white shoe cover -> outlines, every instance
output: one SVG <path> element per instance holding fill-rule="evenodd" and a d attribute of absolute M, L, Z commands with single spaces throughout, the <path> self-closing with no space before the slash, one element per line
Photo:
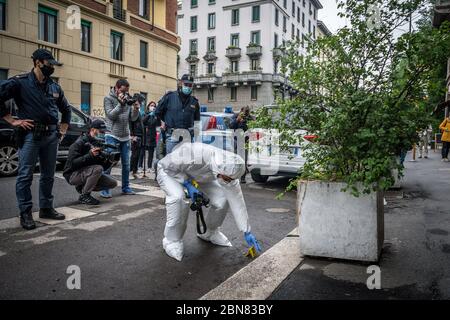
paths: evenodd
<path fill-rule="evenodd" d="M 223 233 L 216 229 L 210 232 L 208 229 L 205 234 L 197 234 L 197 236 L 203 240 L 210 242 L 216 245 L 223 246 L 231 247 L 232 245 L 230 241 L 228 239 Z"/>
<path fill-rule="evenodd" d="M 170 241 L 165 238 L 163 240 L 163 247 L 166 252 L 167 255 L 179 261 L 181 261 L 183 257 L 184 251 L 183 241 Z"/>

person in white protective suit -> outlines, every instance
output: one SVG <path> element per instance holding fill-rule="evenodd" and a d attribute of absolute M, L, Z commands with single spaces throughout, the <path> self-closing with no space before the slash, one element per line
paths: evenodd
<path fill-rule="evenodd" d="M 167 220 L 164 233 L 163 247 L 168 255 L 180 262 L 183 256 L 183 236 L 186 230 L 190 203 L 185 194 L 183 184 L 193 179 L 198 183 L 198 190 L 207 196 L 210 201 L 210 208 L 205 220 L 207 231 L 203 234 L 196 234 L 199 238 L 221 246 L 233 246 L 220 229 L 228 210 L 231 211 L 238 228 L 244 233 L 244 238 L 249 246 L 254 246 L 257 251 L 261 251 L 259 244 L 251 232 L 246 205 L 244 199 L 238 179 L 245 173 L 245 163 L 241 157 L 233 153 L 202 143 L 191 143 L 187 142 L 178 146 L 158 163 L 158 174 L 157 179 L 160 186 L 166 195 Z"/>

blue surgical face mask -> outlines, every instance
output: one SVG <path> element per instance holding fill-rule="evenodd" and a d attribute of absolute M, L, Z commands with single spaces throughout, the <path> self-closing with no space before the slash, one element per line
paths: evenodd
<path fill-rule="evenodd" d="M 96 136 L 96 138 L 101 140 L 105 140 L 105 134 L 103 133 L 98 133 Z"/>
<path fill-rule="evenodd" d="M 192 88 L 190 88 L 192 87 L 182 86 L 182 90 L 183 94 L 187 95 L 191 94 L 192 90 Z"/>

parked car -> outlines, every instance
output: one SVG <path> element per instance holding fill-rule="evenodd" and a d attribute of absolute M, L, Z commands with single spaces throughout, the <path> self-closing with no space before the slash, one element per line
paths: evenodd
<path fill-rule="evenodd" d="M 230 151 L 234 153 L 234 137 L 233 132 L 230 128 L 231 123 L 234 113 L 210 112 L 201 112 L 202 138 L 202 142 L 206 144 L 210 144 L 221 149 Z"/>
<path fill-rule="evenodd" d="M 17 139 L 14 128 L 6 121 L 0 118 L 0 176 L 13 176 L 17 174 L 18 168 L 18 152 Z M 63 163 L 67 160 L 68 152 L 70 145 L 74 143 L 77 138 L 84 132 L 87 132 L 89 124 L 91 121 L 90 117 L 79 110 L 72 106 L 72 116 L 70 125 L 66 135 L 60 144 L 57 156 L 57 161 Z M 10 108 L 13 116 L 15 115 L 14 104 L 12 103 Z"/>
<path fill-rule="evenodd" d="M 248 160 L 248 169 L 254 182 L 266 183 L 270 176 L 277 176 L 294 177 L 298 175 L 305 163 L 305 158 L 302 156 L 301 143 L 288 146 L 287 150 L 282 150 L 279 146 L 277 133 L 269 129 L 253 129 L 250 135 L 249 144 L 250 144 Z M 306 130 L 298 129 L 293 129 L 292 135 L 300 137 L 308 143 L 314 140 L 316 136 L 307 134 Z M 269 108 L 275 119 L 277 116 L 277 106 L 264 106 L 264 108 Z"/>

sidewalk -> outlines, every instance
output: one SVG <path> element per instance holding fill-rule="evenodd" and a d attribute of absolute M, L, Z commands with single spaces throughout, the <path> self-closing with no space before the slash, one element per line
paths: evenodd
<path fill-rule="evenodd" d="M 440 162 L 440 152 L 430 151 L 429 159 L 419 159 L 415 162 L 410 162 L 411 154 L 409 153 L 405 163 L 406 168 L 401 190 L 397 191 L 389 191 L 386 195 L 387 205 L 385 209 L 385 243 L 379 264 L 381 271 L 381 289 L 369 290 L 366 285 L 367 278 L 371 275 L 367 273 L 367 265 L 328 259 L 314 259 L 307 257 L 301 263 L 281 284 L 268 299 L 437 299 L 450 299 L 450 163 Z"/>

